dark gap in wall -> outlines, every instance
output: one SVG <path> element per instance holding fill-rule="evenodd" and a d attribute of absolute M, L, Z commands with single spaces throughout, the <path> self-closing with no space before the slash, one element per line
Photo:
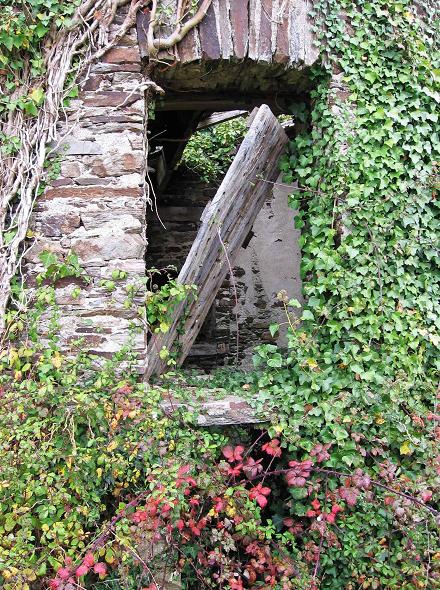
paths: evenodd
<path fill-rule="evenodd" d="M 210 183 L 204 182 L 198 175 L 184 167 L 176 167 L 188 141 L 201 119 L 205 119 L 212 112 L 199 110 L 190 111 L 186 103 L 183 111 L 170 111 L 166 107 L 156 111 L 155 118 L 149 122 L 150 178 L 156 197 L 155 205 L 147 213 L 147 239 L 146 268 L 164 269 L 161 275 L 155 274 L 153 281 L 159 288 L 167 281 L 169 265 L 175 265 L 178 271 L 170 276 L 175 277 L 183 265 L 197 233 L 204 208 L 215 195 L 222 178 Z M 238 356 L 240 362 L 249 361 L 249 352 L 257 343 L 274 342 L 268 330 L 276 306 L 274 293 L 267 294 L 267 285 L 261 276 L 258 257 L 255 253 L 255 248 L 263 250 L 260 222 L 260 238 L 256 238 L 251 231 L 242 250 L 249 248 L 242 260 L 234 269 L 234 274 L 241 315 L 239 319 L 240 349 L 236 351 L 235 293 L 229 275 L 225 280 L 183 367 L 211 370 L 224 365 L 234 365 Z M 272 196 L 267 197 L 265 222 L 272 224 L 273 218 L 281 214 L 271 208 Z M 285 255 L 290 256 L 285 240 L 277 236 L 271 236 L 272 246 L 277 241 L 280 250 L 286 248 Z"/>

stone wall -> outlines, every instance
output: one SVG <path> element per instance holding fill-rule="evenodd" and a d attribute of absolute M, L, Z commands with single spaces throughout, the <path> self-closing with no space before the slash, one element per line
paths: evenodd
<path fill-rule="evenodd" d="M 60 342 L 67 351 L 79 339 L 83 339 L 82 348 L 109 357 L 130 341 L 140 359 L 139 368 L 145 367 L 146 330 L 136 308 L 143 302 L 145 288 L 146 200 L 143 189 L 145 103 L 142 88 L 142 63 L 136 31 L 132 30 L 92 68 L 81 84 L 79 94 L 62 114 L 59 130 L 59 142 L 52 150 L 61 172 L 37 200 L 32 221 L 35 243 L 26 254 L 25 271 L 30 284 L 43 267 L 38 255 L 46 249 L 63 258 L 73 249 L 90 279 L 88 283 L 78 279 L 64 279 L 57 284 L 56 298 L 60 311 Z M 292 296 L 298 296 L 298 251 L 291 212 L 286 209 L 286 198 L 275 196 L 263 209 L 254 226 L 255 236 L 241 253 L 235 271 L 237 292 L 227 278 L 188 360 L 188 366 L 211 367 L 226 363 L 249 364 L 250 352 L 255 343 L 269 341 L 268 324 L 282 318 L 275 302 L 276 291 L 282 287 Z M 263 47 L 266 34 L 271 34 L 273 55 L 269 62 L 259 51 L 253 52 L 250 39 L 246 62 L 225 59 L 224 52 L 202 55 L 209 70 L 209 76 L 199 75 L 198 67 L 206 67 L 183 49 L 217 22 L 215 7 L 229 7 L 231 19 L 237 19 L 245 26 L 242 32 L 259 30 L 253 21 L 260 12 L 241 13 L 232 2 L 216 0 L 205 22 L 176 48 L 176 56 L 189 67 L 158 68 L 156 80 L 166 82 L 166 102 L 157 103 L 158 109 L 181 113 L 184 121 L 186 111 L 197 113 L 229 108 L 226 101 L 236 94 L 225 82 L 223 70 L 230 72 L 233 85 L 238 81 L 232 69 L 234 64 L 242 64 L 241 81 L 247 81 L 240 101 L 254 93 L 255 104 L 272 101 L 276 106 L 282 100 L 272 82 L 276 79 L 286 91 L 286 100 L 291 100 L 296 88 L 310 88 L 309 67 L 316 59 L 306 14 L 309 7 L 308 0 L 297 0 L 286 14 L 262 29 L 258 36 L 258 47 Z M 151 215 L 149 260 L 147 265 L 182 264 L 196 232 L 202 209 L 215 192 L 214 187 L 187 186 L 182 197 L 176 176 L 171 182 L 162 204 L 167 209 L 164 220 L 170 230 L 159 232 Z M 128 291 L 135 284 L 134 305 L 127 305 Z M 126 12 L 124 8 L 118 12 L 113 31 L 123 20 Z M 191 96 L 178 85 L 183 81 L 196 92 Z M 125 271 L 124 279 L 113 281 L 114 270 Z M 286 59 L 278 59 L 279 44 L 289 38 L 282 46 Z M 236 350 L 236 316 L 239 324 L 239 346 Z M 47 333 L 49 317 L 43 319 L 42 331 Z M 275 78 L 272 66 L 280 71 Z M 132 326 L 141 328 L 133 333 Z"/>
<path fill-rule="evenodd" d="M 285 290 L 290 298 L 295 298 L 302 302 L 302 284 L 300 274 L 301 253 L 299 243 L 300 231 L 294 228 L 295 212 L 288 206 L 288 196 L 295 187 L 282 184 L 281 174 L 269 194 L 265 204 L 255 220 L 252 230 L 252 237 L 246 248 L 242 248 L 235 263 L 235 271 L 238 295 L 237 311 L 239 331 L 239 355 L 241 367 L 250 367 L 254 347 L 259 344 L 274 342 L 282 347 L 286 345 L 287 319 L 283 308 L 277 297 L 278 291 Z M 275 340 L 270 336 L 269 327 L 271 323 L 280 323 L 280 330 Z M 232 308 L 232 315 L 230 319 L 231 335 L 236 331 L 235 308 Z M 235 338 L 231 338 L 230 353 L 232 361 L 236 354 Z"/>
<path fill-rule="evenodd" d="M 78 338 L 84 338 L 84 347 L 91 351 L 110 356 L 124 345 L 130 336 L 130 325 L 137 322 L 136 307 L 127 308 L 127 285 L 142 279 L 145 274 L 144 258 L 145 244 L 145 200 L 142 187 L 144 98 L 139 89 L 142 80 L 136 34 L 132 32 L 92 67 L 87 78 L 83 80 L 78 98 L 72 100 L 60 124 L 58 145 L 54 147 L 55 157 L 61 164 L 60 174 L 38 199 L 33 216 L 33 228 L 37 240 L 27 255 L 26 271 L 31 280 L 42 267 L 38 255 L 45 250 L 54 252 L 63 259 L 71 249 L 78 254 L 80 263 L 90 278 L 89 285 L 77 279 L 65 279 L 57 285 L 56 298 L 60 308 L 60 334 L 63 345 L 67 348 Z M 143 331 L 133 335 L 135 350 L 143 357 L 145 348 Z M 112 272 L 117 269 L 127 272 L 126 278 L 115 282 L 114 289 L 103 281 L 112 279 Z M 113 27 L 122 22 L 124 14 L 122 10 Z M 143 286 L 137 296 L 138 303 L 142 298 Z M 79 286 L 82 291 L 75 296 Z"/>

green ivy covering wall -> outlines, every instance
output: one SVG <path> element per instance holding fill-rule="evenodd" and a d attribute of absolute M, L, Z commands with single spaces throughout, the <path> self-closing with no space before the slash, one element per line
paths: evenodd
<path fill-rule="evenodd" d="M 321 37 L 327 49 L 327 72 L 317 75 L 318 87 L 313 96 L 312 131 L 291 143 L 291 156 L 282 164 L 289 180 L 296 178 L 305 190 L 291 204 L 302 209 L 296 224 L 303 229 L 303 276 L 308 307 L 304 317 L 308 331 L 316 335 L 316 343 L 330 379 L 320 373 L 320 381 L 326 392 L 347 387 L 381 389 L 388 380 L 402 379 L 412 387 L 425 386 L 434 380 L 438 362 L 439 327 L 438 214 L 436 160 L 440 160 L 439 116 L 440 94 L 440 64 L 438 23 L 434 29 L 434 15 L 421 21 L 410 2 L 353 2 L 339 1 L 321 2 L 316 14 Z M 342 71 L 348 98 L 340 104 L 338 117 L 330 105 L 339 102 L 329 83 L 335 71 Z"/>
<path fill-rule="evenodd" d="M 323 48 L 324 68 L 315 72 L 317 87 L 312 94 L 311 129 L 295 139 L 281 165 L 287 182 L 298 181 L 299 187 L 290 200 L 293 208 L 300 210 L 295 222 L 302 231 L 302 273 L 306 303 L 299 326 L 292 325 L 287 358 L 272 345 L 260 346 L 256 360 L 264 370 L 258 380 L 260 397 L 272 406 L 278 423 L 272 435 L 283 432 L 292 452 L 307 454 L 316 442 L 333 445 L 330 463 L 334 469 L 360 468 L 374 475 L 391 468 L 411 485 L 438 486 L 439 459 L 436 435 L 439 352 L 438 192 L 440 68 L 438 7 L 428 2 L 321 0 L 313 7 L 316 29 Z M 438 548 L 438 535 L 411 528 L 409 522 L 391 526 L 386 513 L 365 506 L 338 528 L 338 544 L 329 548 L 321 564 L 322 588 L 413 588 L 412 574 L 425 572 L 409 549 L 420 542 L 427 558 L 430 543 Z M 294 496 L 280 511 L 283 517 L 303 514 Z M 279 294 L 287 309 L 298 305 L 283 293 Z M 420 582 L 420 587 L 437 587 L 435 582 Z M 382 536 L 387 539 L 386 550 L 379 544 Z"/>
<path fill-rule="evenodd" d="M 440 584 L 439 500 L 438 321 L 439 294 L 438 251 L 438 189 L 440 76 L 439 27 L 435 2 L 317 0 L 313 16 L 323 49 L 324 67 L 316 68 L 310 130 L 293 140 L 281 164 L 287 182 L 299 181 L 291 203 L 302 231 L 304 293 L 307 301 L 299 321 L 293 312 L 300 304 L 281 291 L 279 298 L 291 326 L 287 353 L 268 343 L 256 350 L 257 372 L 233 376 L 231 371 L 217 377 L 217 384 L 246 395 L 272 419 L 257 437 L 240 429 L 218 432 L 198 428 L 190 411 L 165 415 L 160 408 L 161 391 L 142 385 L 123 353 L 105 364 L 80 352 L 69 360 L 58 350 L 56 296 L 47 279 L 82 275 L 74 255 L 60 266 L 48 255 L 41 259 L 47 271 L 40 277 L 30 313 L 17 316 L 0 356 L 0 585 L 7 590 L 70 590 L 74 588 L 128 590 L 138 586 L 158 590 L 150 570 L 160 571 L 160 563 L 140 563 L 135 550 L 167 538 L 173 566 L 182 576 L 183 588 L 306 590 L 432 590 Z M 34 328 L 43 309 L 54 306 L 53 337 L 41 343 Z M 26 23 L 20 14 L 10 9 L 8 20 L 0 26 L 0 45 L 5 45 L 8 22 Z M 187 395 L 187 390 L 171 379 L 165 386 L 173 401 Z M 30 339 L 23 345 L 14 343 L 15 334 L 27 331 Z M 17 66 L 7 73 L 11 84 Z M 34 36 L 42 27 L 35 21 Z"/>

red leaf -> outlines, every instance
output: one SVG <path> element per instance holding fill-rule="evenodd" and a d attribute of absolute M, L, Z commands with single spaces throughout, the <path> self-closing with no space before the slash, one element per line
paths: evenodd
<path fill-rule="evenodd" d="M 422 493 L 421 497 L 423 502 L 428 502 L 431 500 L 433 493 L 431 490 L 426 490 Z"/>
<path fill-rule="evenodd" d="M 252 489 L 249 494 L 249 499 L 255 499 L 261 508 L 263 508 L 267 505 L 267 501 L 266 496 L 270 495 L 271 491 L 270 487 L 265 487 L 260 483 Z"/>
<path fill-rule="evenodd" d="M 243 466 L 242 464 L 238 464 L 238 465 L 229 468 L 227 472 L 227 473 L 233 477 L 237 477 L 240 476 L 241 470 Z"/>
<path fill-rule="evenodd" d="M 335 522 L 336 516 L 334 513 L 325 513 L 324 516 L 325 520 L 330 523 L 332 524 Z"/>
<path fill-rule="evenodd" d="M 179 468 L 177 474 L 180 479 L 182 477 L 189 472 L 191 468 L 190 465 L 184 465 Z"/>
<path fill-rule="evenodd" d="M 262 446 L 262 450 L 266 452 L 267 454 L 272 456 L 275 457 L 280 457 L 282 453 L 282 451 L 280 447 L 280 441 L 277 439 L 272 439 L 271 441 L 267 443 Z"/>
<path fill-rule="evenodd" d="M 93 553 L 89 552 L 90 553 L 87 553 L 83 561 L 83 564 L 90 568 L 91 567 L 94 565 L 95 561 Z"/>
<path fill-rule="evenodd" d="M 231 590 L 243 590 L 243 584 L 241 578 L 235 579 L 237 578 L 230 578 L 228 581 Z"/>
<path fill-rule="evenodd" d="M 267 505 L 268 502 L 266 497 L 262 495 L 257 495 L 256 498 L 256 500 L 260 507 L 263 508 Z"/>
<path fill-rule="evenodd" d="M 167 503 L 165 503 L 161 508 L 161 514 L 164 515 L 168 514 L 171 510 L 171 506 Z"/>
<path fill-rule="evenodd" d="M 246 459 L 242 469 L 244 473 L 248 479 L 253 479 L 263 470 L 263 466 L 261 464 L 262 458 L 256 461 L 251 457 Z"/>
<path fill-rule="evenodd" d="M 234 448 L 231 446 L 225 446 L 222 452 L 226 459 L 230 462 L 238 461 L 242 461 L 242 454 L 244 450 L 244 446 L 238 445 Z"/>
<path fill-rule="evenodd" d="M 86 565 L 82 564 L 76 570 L 75 574 L 77 578 L 79 578 L 87 574 L 89 570 L 89 569 Z"/>
<path fill-rule="evenodd" d="M 356 504 L 358 495 L 359 495 L 359 491 L 355 488 L 351 487 L 342 487 L 340 488 L 339 489 L 339 493 L 340 497 L 346 501 L 349 506 L 353 506 Z"/>
<path fill-rule="evenodd" d="M 135 523 L 139 523 L 143 521 L 147 520 L 147 512 L 144 510 L 138 510 L 132 515 L 132 519 Z"/>
<path fill-rule="evenodd" d="M 179 519 L 176 524 L 177 527 L 179 531 L 182 531 L 185 525 L 183 520 L 181 519 Z"/>
<path fill-rule="evenodd" d="M 326 451 L 331 447 L 331 443 L 328 443 L 324 445 L 318 444 L 311 450 L 310 455 L 316 457 L 317 462 L 322 462 L 330 458 L 330 454 Z"/>
<path fill-rule="evenodd" d="M 63 568 L 63 567 L 58 569 L 57 574 L 58 577 L 63 580 L 67 580 L 70 576 L 70 572 L 68 568 Z"/>
<path fill-rule="evenodd" d="M 105 563 L 101 562 L 97 562 L 94 566 L 94 570 L 93 571 L 101 576 L 105 576 L 107 572 L 107 567 Z"/>
<path fill-rule="evenodd" d="M 224 508 L 225 507 L 225 503 L 223 499 L 219 497 L 215 498 L 214 499 L 214 503 L 215 501 L 214 508 L 214 509 L 217 513 L 221 512 Z"/>

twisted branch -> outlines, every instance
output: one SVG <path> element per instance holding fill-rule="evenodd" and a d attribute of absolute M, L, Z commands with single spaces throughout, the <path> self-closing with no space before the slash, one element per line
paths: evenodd
<path fill-rule="evenodd" d="M 135 25 L 137 12 L 146 4 L 148 0 L 84 0 L 75 12 L 71 24 L 49 40 L 45 61 L 45 78 L 38 80 L 32 79 L 29 64 L 25 62 L 21 85 L 12 98 L 17 99 L 26 95 L 31 87 L 42 87 L 45 91 L 45 98 L 36 118 L 26 117 L 21 109 L 16 109 L 10 112 L 6 120 L 1 123 L 0 131 L 5 135 L 17 138 L 20 146 L 16 155 L 3 158 L 0 162 L 0 335 L 5 329 L 5 312 L 11 293 L 11 281 L 18 271 L 23 252 L 23 244 L 28 230 L 30 218 L 43 176 L 47 145 L 57 137 L 57 125 L 64 102 L 74 84 L 93 62 L 99 59 L 110 49 Z M 155 39 L 158 2 L 153 0 L 151 4 L 151 19 L 148 34 L 148 43 L 151 56 L 156 55 L 159 50 L 169 48 L 181 41 L 188 32 L 200 23 L 211 4 L 211 0 L 204 0 L 195 15 L 182 24 L 187 1 L 178 0 L 174 31 L 166 39 Z M 131 2 L 124 22 L 110 39 L 110 26 L 113 22 L 118 8 Z M 147 100 L 151 92 L 164 92 L 148 76 L 152 68 L 148 68 L 145 87 Z"/>

